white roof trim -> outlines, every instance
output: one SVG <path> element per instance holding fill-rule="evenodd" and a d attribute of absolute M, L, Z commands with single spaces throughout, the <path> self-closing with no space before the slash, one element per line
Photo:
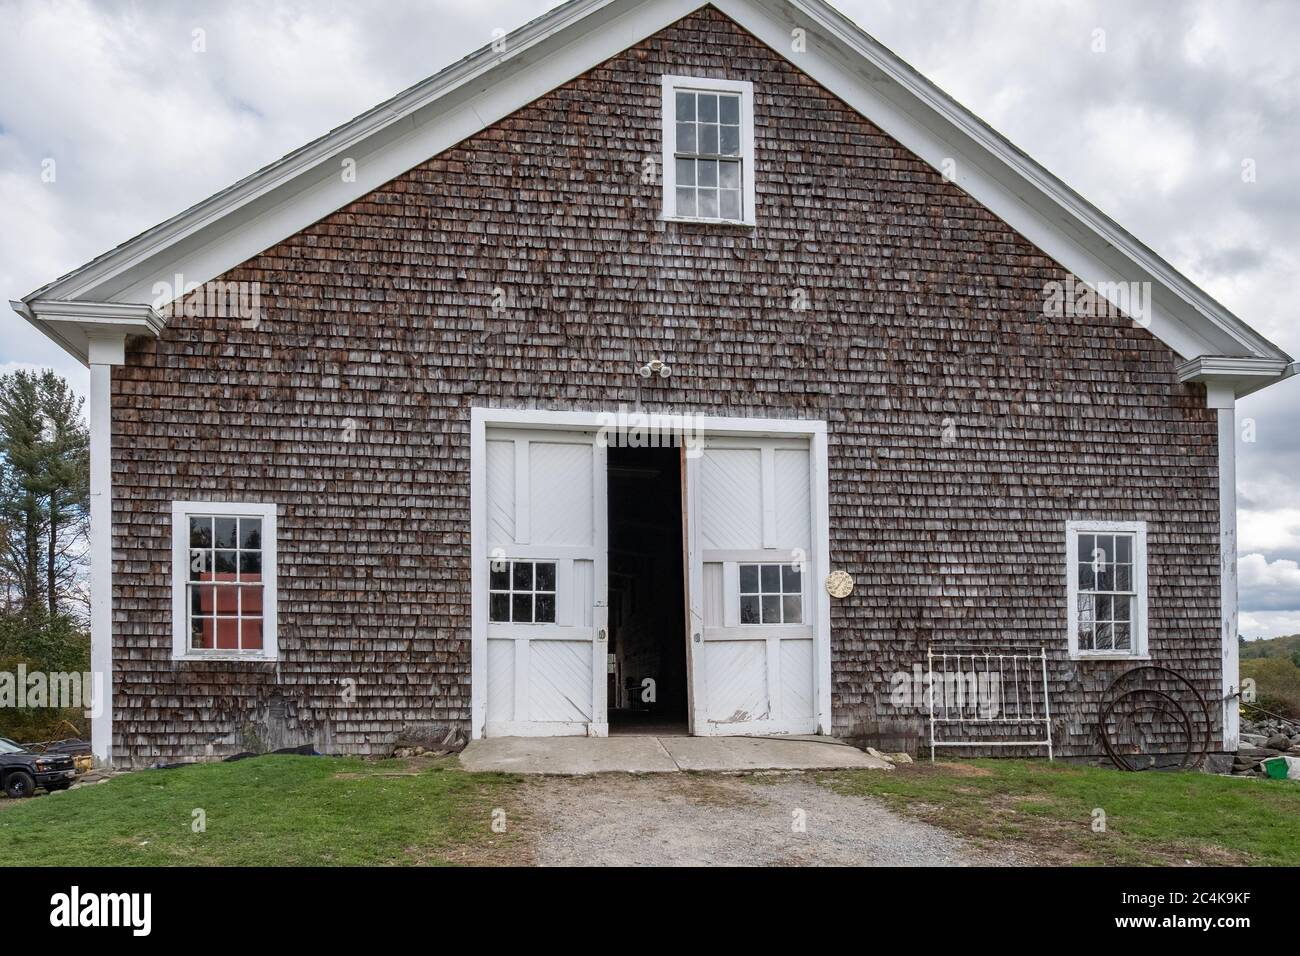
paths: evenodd
<path fill-rule="evenodd" d="M 1300 371 L 1300 364 L 1282 359 L 1229 356 L 1202 356 L 1177 366 L 1177 374 L 1180 382 L 1202 383 L 1231 393 L 1237 399 L 1283 379 L 1290 377 Z"/>
<path fill-rule="evenodd" d="M 704 5 L 700 0 L 571 0 L 507 36 L 502 54 L 486 47 L 312 143 L 24 298 L 29 306 L 41 299 L 151 302 L 152 282 L 182 273 L 187 282 L 206 282 L 499 120 Z M 1153 301 L 1148 329 L 1185 359 L 1217 354 L 1291 361 L 1287 355 L 1206 294 L 1137 239 L 822 0 L 714 0 L 712 4 L 933 166 L 955 159 L 957 184 L 1086 283 L 1150 282 Z M 807 53 L 788 54 L 792 28 L 808 31 Z M 339 164 L 344 157 L 356 160 L 356 182 L 343 184 Z"/>
<path fill-rule="evenodd" d="M 10 302 L 11 307 L 84 364 L 89 364 L 94 341 L 116 340 L 119 344 L 128 336 L 158 337 L 165 325 L 165 318 L 150 304 L 73 301 L 41 299 L 31 304 L 23 302 Z"/>

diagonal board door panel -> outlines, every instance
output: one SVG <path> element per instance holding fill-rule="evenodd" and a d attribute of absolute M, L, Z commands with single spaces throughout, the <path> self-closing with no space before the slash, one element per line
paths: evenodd
<path fill-rule="evenodd" d="M 605 731 L 605 620 L 606 576 L 605 455 L 592 434 L 522 429 L 487 428 L 485 464 L 486 518 L 490 560 L 500 573 L 490 578 L 485 607 L 475 609 L 487 618 L 486 735 L 523 735 L 602 735 Z M 535 584 L 553 568 L 553 585 L 540 590 Z M 544 603 L 554 610 L 537 614 Z"/>
<path fill-rule="evenodd" d="M 809 442 L 790 438 L 722 436 L 707 438 L 696 474 L 699 486 L 692 489 L 698 533 L 691 555 L 699 570 L 702 646 L 694 654 L 695 732 L 700 734 L 813 733 L 817 728 L 814 622 L 815 612 L 812 472 Z"/>

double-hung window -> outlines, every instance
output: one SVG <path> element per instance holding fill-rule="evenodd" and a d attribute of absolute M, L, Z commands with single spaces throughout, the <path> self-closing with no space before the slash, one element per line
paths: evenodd
<path fill-rule="evenodd" d="M 1147 646 L 1146 526 L 1144 522 L 1072 521 L 1067 523 L 1066 542 L 1068 609 L 1068 644 L 1071 658 L 1109 658 L 1146 657 Z"/>
<path fill-rule="evenodd" d="M 277 657 L 276 546 L 276 509 L 274 505 L 174 501 L 173 507 L 173 658 L 271 660 Z"/>
<path fill-rule="evenodd" d="M 755 211 L 752 84 L 747 82 L 673 76 L 663 76 L 663 120 L 664 218 L 709 222 L 753 224 Z"/>

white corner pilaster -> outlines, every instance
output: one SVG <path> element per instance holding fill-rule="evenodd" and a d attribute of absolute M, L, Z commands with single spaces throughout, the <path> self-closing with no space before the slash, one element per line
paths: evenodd
<path fill-rule="evenodd" d="M 89 498 L 90 506 L 91 662 L 96 699 L 92 703 L 92 752 L 97 763 L 107 766 L 112 762 L 113 704 L 112 571 L 112 487 L 111 374 L 112 366 L 124 362 L 125 334 L 90 336 L 88 353 L 90 376 L 89 412 L 90 450 Z"/>
<path fill-rule="evenodd" d="M 1216 405 L 1218 420 L 1218 455 L 1220 518 L 1221 597 L 1223 719 L 1223 744 L 1225 751 L 1235 752 L 1239 747 L 1240 719 L 1238 696 L 1240 690 L 1238 632 L 1238 574 L 1235 451 L 1235 402 L 1227 401 Z"/>

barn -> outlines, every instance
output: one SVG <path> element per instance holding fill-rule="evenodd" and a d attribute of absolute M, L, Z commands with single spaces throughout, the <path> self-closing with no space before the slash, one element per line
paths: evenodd
<path fill-rule="evenodd" d="M 92 725 L 96 757 L 124 768 L 307 744 L 329 753 L 383 754 L 398 740 L 668 732 L 708 735 L 820 734 L 915 752 L 934 740 L 1084 758 L 1097 754 L 1111 684 L 1133 671 L 1157 672 L 1165 695 L 1201 700 L 1211 751 L 1237 749 L 1234 401 L 1296 372 L 1292 359 L 822 0 L 570 0 L 367 113 L 13 304 L 14 309 L 91 369 L 93 669 L 111 676 Z M 1176 752 L 1188 742 L 1156 727 L 1144 746 Z"/>

